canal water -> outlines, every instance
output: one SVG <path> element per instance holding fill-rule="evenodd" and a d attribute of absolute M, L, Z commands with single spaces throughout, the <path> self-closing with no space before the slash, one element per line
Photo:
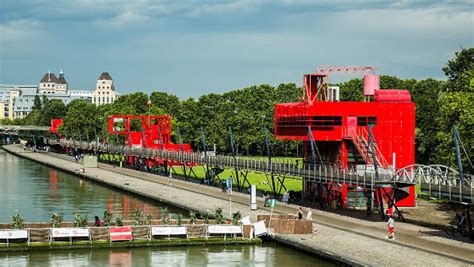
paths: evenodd
<path fill-rule="evenodd" d="M 300 267 L 311 266 L 335 266 L 334 264 L 327 262 L 295 250 L 284 247 L 272 245 L 264 245 L 260 246 L 210 246 L 204 247 L 200 246 L 182 247 L 139 248 L 129 249 L 105 249 L 62 251 L 0 254 L 0 266 L 165 266 L 214 266 L 218 267 L 231 266 L 296 266 Z"/>
<path fill-rule="evenodd" d="M 167 206 L 159 202 L 139 198 L 133 195 L 118 191 L 111 188 L 102 186 L 80 178 L 10 154 L 0 149 L 0 223 L 10 223 L 12 215 L 18 211 L 26 222 L 49 222 L 53 213 L 58 213 L 63 215 L 65 221 L 72 221 L 75 212 L 79 211 L 82 215 L 87 214 L 89 220 L 93 220 L 95 215 L 102 217 L 106 208 L 116 217 L 121 217 L 125 219 L 133 219 L 133 213 L 135 209 L 140 209 L 146 214 L 151 214 L 154 219 L 158 219 L 162 208 L 167 207 L 174 217 L 178 212 L 186 216 L 188 212 Z"/>
<path fill-rule="evenodd" d="M 72 221 L 74 211 L 79 211 L 84 214 L 88 214 L 91 220 L 96 214 L 101 216 L 105 209 L 111 210 L 115 216 L 122 216 L 126 218 L 132 218 L 134 209 L 142 209 L 146 213 L 158 219 L 161 209 L 166 206 L 161 203 L 147 200 L 84 180 L 77 177 L 7 153 L 0 149 L 0 223 L 11 223 L 11 216 L 17 211 L 29 222 L 50 222 L 52 213 L 57 212 L 63 215 L 66 221 Z M 121 249 L 96 249 L 6 253 L 0 253 L 0 266 L 219 266 L 333 266 L 333 264 L 293 249 L 269 243 L 263 245 L 249 246 L 230 246 L 168 247 Z M 172 207 L 168 207 L 171 212 L 175 214 L 187 212 Z"/>

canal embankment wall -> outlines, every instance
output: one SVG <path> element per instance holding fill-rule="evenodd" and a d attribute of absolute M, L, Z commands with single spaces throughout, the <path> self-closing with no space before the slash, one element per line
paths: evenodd
<path fill-rule="evenodd" d="M 470 244 L 459 243 L 430 236 L 420 236 L 420 229 L 431 230 L 420 227 L 402 226 L 407 229 L 406 235 L 400 235 L 397 241 L 385 241 L 383 237 L 385 233 L 384 224 L 361 221 L 356 219 L 324 214 L 319 211 L 314 211 L 313 217 L 316 221 L 315 227 L 318 231 L 309 235 L 291 235 L 275 234 L 274 239 L 285 244 L 319 255 L 324 254 L 331 259 L 352 265 L 356 264 L 367 265 L 388 265 L 403 266 L 416 264 L 429 265 L 469 266 L 474 264 L 474 250 Z M 203 213 L 211 213 L 218 207 L 223 208 L 225 214 L 230 214 L 228 196 L 215 188 L 173 180 L 169 178 L 111 166 L 99 166 L 99 168 L 86 168 L 85 174 L 79 174 L 74 171 L 82 167 L 79 163 L 49 155 L 45 153 L 33 153 L 16 146 L 7 146 L 3 148 L 14 154 L 79 176 L 88 179 L 152 199 L 185 209 Z M 234 193 L 233 197 L 232 211 L 240 210 L 244 216 L 249 216 L 255 222 L 257 214 L 269 214 L 270 210 L 261 208 L 257 211 L 250 211 L 248 203 L 248 194 Z M 296 212 L 297 206 L 289 205 L 275 208 L 274 213 L 284 214 Z M 411 246 L 404 246 L 403 241 L 411 244 Z M 394 254 L 403 255 L 394 259 Z M 330 226 L 329 221 L 334 227 Z"/>

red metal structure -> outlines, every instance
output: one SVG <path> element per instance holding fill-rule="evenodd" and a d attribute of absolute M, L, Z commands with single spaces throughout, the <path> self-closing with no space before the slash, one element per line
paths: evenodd
<path fill-rule="evenodd" d="M 58 128 L 63 122 L 63 120 L 61 119 L 52 119 L 51 121 L 51 125 L 50 130 L 49 128 L 50 133 L 57 134 L 55 135 L 59 136 Z"/>
<path fill-rule="evenodd" d="M 415 103 L 411 102 L 410 93 L 406 90 L 379 90 L 378 85 L 378 76 L 366 74 L 376 69 L 372 67 L 333 67 L 319 69 L 317 73 L 304 75 L 304 95 L 305 101 L 296 103 L 275 104 L 275 137 L 279 140 L 297 140 L 304 141 L 305 159 L 308 163 L 311 153 L 308 126 L 310 126 L 313 139 L 317 144 L 323 164 L 337 165 L 346 170 L 350 168 L 354 169 L 359 165 L 373 166 L 373 158 L 369 152 L 369 146 L 368 125 L 372 126 L 375 148 L 376 160 L 379 166 L 386 169 L 393 167 L 397 169 L 414 164 L 415 118 Z M 345 73 L 365 73 L 365 83 L 364 93 L 366 97 L 366 102 L 339 102 L 335 100 L 334 94 L 338 94 L 338 87 L 335 92 L 328 83 L 330 73 Z M 414 189 L 413 185 L 410 189 L 410 197 L 398 202 L 399 206 L 414 206 Z"/>
<path fill-rule="evenodd" d="M 171 116 L 158 116 L 124 115 L 113 115 L 108 117 L 108 133 L 114 135 L 126 135 L 126 141 L 127 145 L 132 146 L 145 147 L 149 149 L 161 149 L 188 152 L 191 152 L 191 148 L 190 144 L 171 144 Z M 137 127 L 136 132 L 132 130 L 133 125 Z M 135 125 L 134 125 L 133 121 L 136 121 Z"/>

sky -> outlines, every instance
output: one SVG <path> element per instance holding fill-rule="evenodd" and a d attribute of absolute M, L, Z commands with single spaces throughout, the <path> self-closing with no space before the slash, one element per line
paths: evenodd
<path fill-rule="evenodd" d="M 37 84 L 44 74 L 50 71 L 57 74 L 62 69 L 71 89 L 93 90 L 97 79 L 103 71 L 109 72 L 114 80 L 117 91 L 121 93 L 162 91 L 174 94 L 183 99 L 211 93 L 220 93 L 257 84 L 302 83 L 303 74 L 314 72 L 319 65 L 376 66 L 378 74 L 393 75 L 403 78 L 427 78 L 446 79 L 441 69 L 461 48 L 473 47 L 474 41 L 474 1 L 414 1 L 400 0 L 396 1 L 292 0 L 162 0 L 127 1 L 123 0 L 0 0 L 0 84 Z M 340 79 L 348 79 L 358 76 L 348 76 Z"/>

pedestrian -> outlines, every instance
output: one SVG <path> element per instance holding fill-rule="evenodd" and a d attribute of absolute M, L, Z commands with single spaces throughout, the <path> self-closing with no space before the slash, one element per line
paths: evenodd
<path fill-rule="evenodd" d="M 309 207 L 306 215 L 306 219 L 308 220 L 312 220 L 312 209 L 310 208 Z"/>
<path fill-rule="evenodd" d="M 268 207 L 269 205 L 268 200 L 269 202 L 270 196 L 269 194 L 265 189 L 263 197 L 264 199 L 264 207 Z"/>
<path fill-rule="evenodd" d="M 289 195 L 288 191 L 286 191 L 283 196 L 283 202 L 286 204 L 284 205 L 288 205 L 289 201 Z"/>
<path fill-rule="evenodd" d="M 222 193 L 223 192 L 227 192 L 226 184 L 226 180 L 221 180 Z"/>
<path fill-rule="evenodd" d="M 389 239 L 395 240 L 394 225 L 394 220 L 391 213 L 387 213 L 388 219 L 387 223 L 388 229 L 388 236 L 387 234 L 386 238 Z"/>
<path fill-rule="evenodd" d="M 104 226 L 103 222 L 102 222 L 98 216 L 95 216 L 95 226 L 98 227 Z"/>
<path fill-rule="evenodd" d="M 301 220 L 303 219 L 304 215 L 304 213 L 302 207 L 300 207 L 299 206 L 298 211 L 295 216 L 296 219 Z"/>

